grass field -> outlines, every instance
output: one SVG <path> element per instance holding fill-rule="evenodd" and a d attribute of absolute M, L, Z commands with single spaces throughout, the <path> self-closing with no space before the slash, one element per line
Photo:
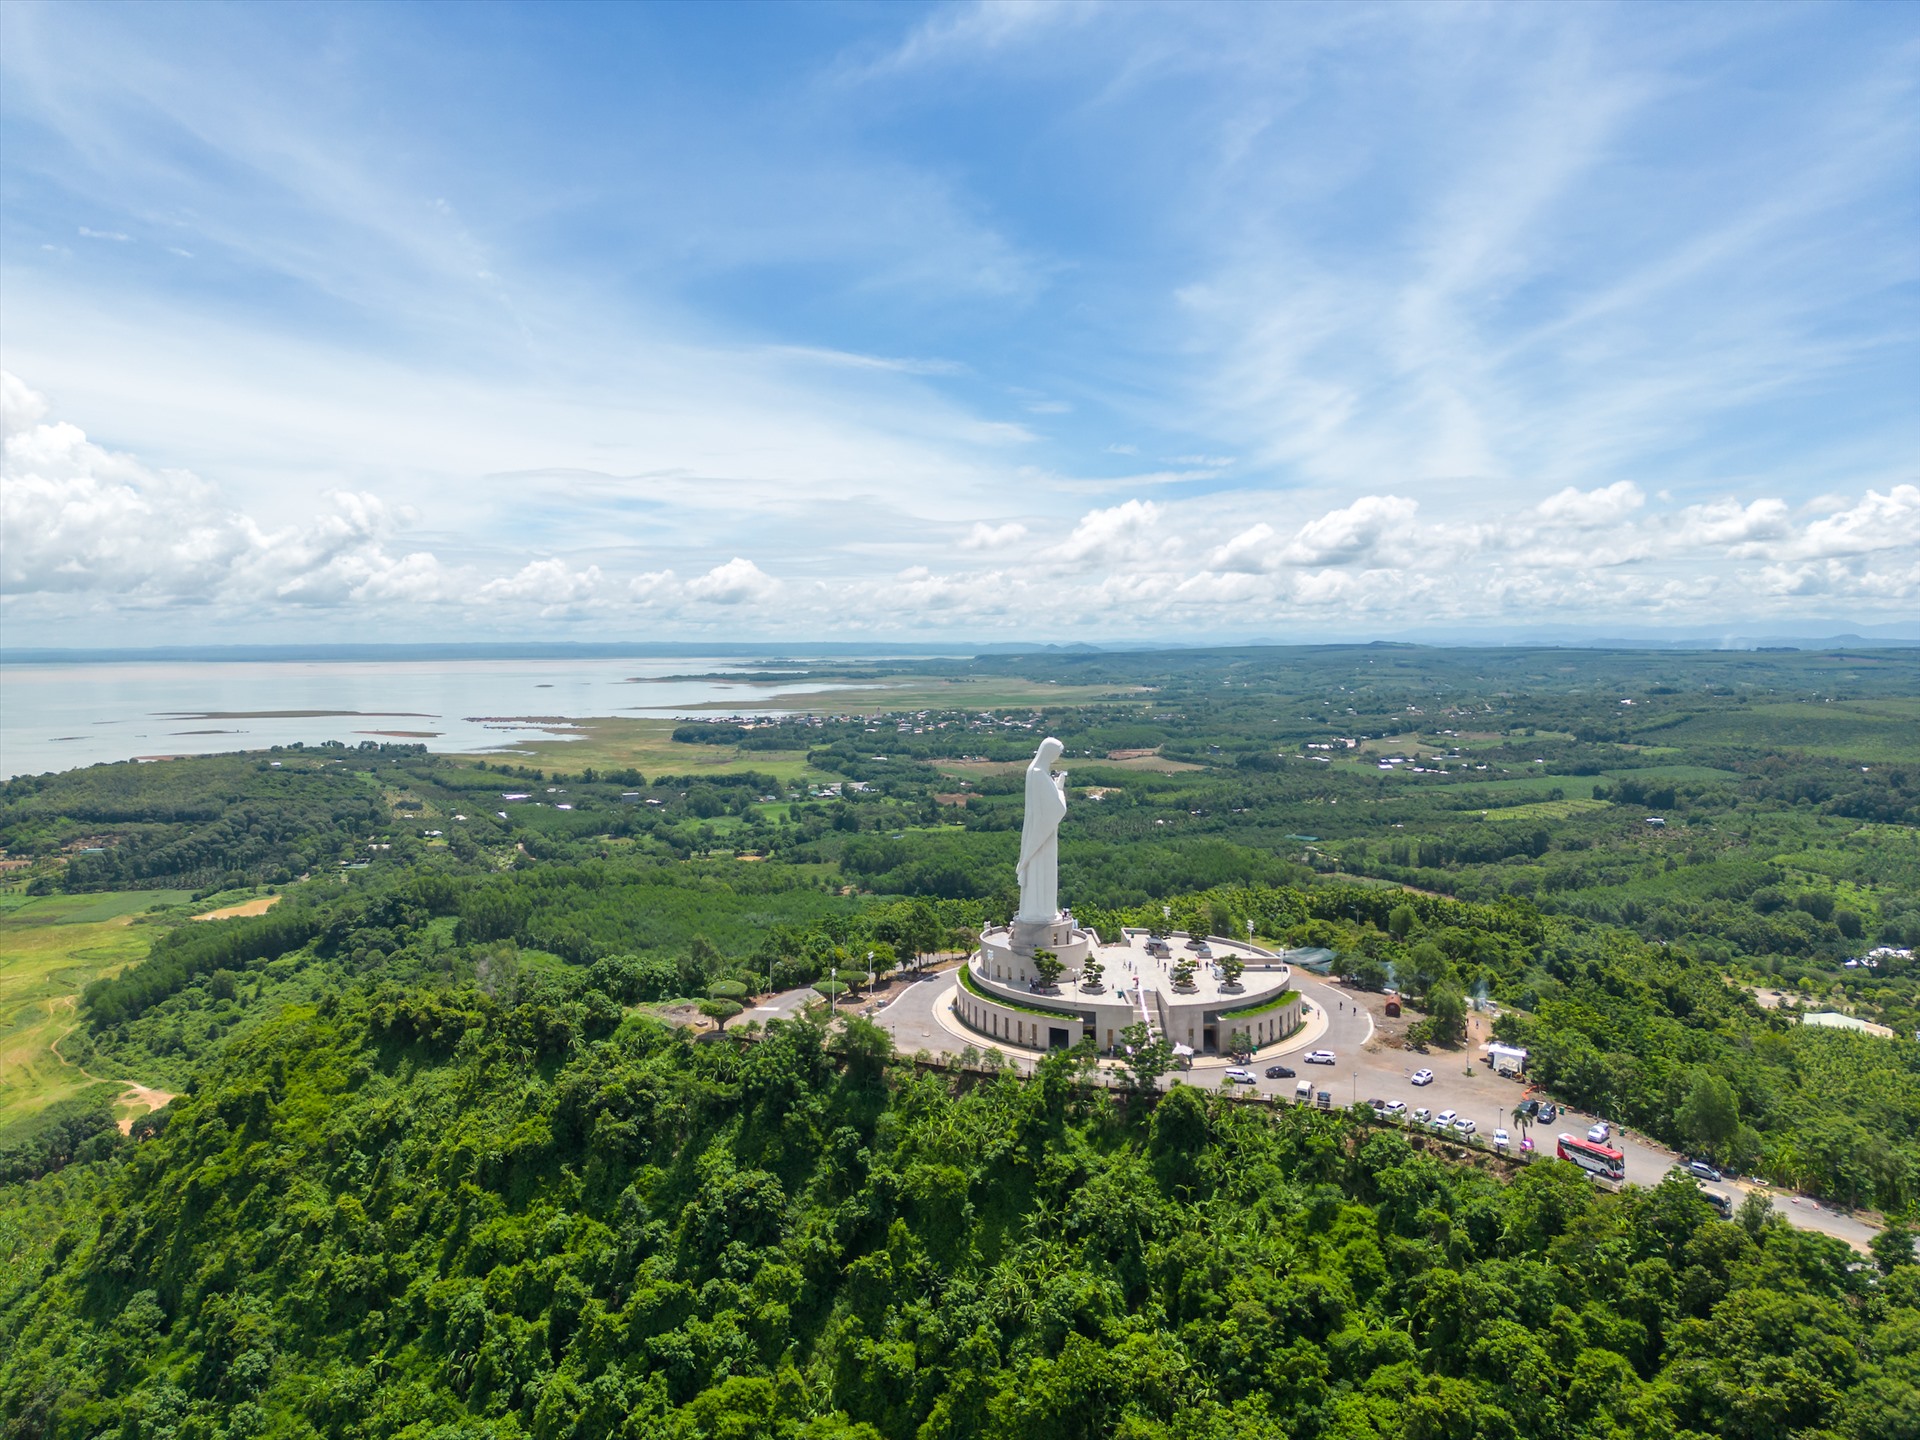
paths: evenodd
<path fill-rule="evenodd" d="M 772 695 L 753 701 L 726 700 L 673 709 L 675 714 L 786 711 L 810 714 L 866 715 L 919 710 L 1000 710 L 1132 700 L 1140 693 L 1135 686 L 1073 686 L 1013 677 L 932 679 L 924 676 L 883 676 L 854 688 Z"/>
<path fill-rule="evenodd" d="M 1591 777 L 1559 775 L 1540 773 L 1511 777 L 1487 778 L 1477 773 L 1470 776 L 1457 771 L 1445 782 L 1444 793 L 1461 792 L 1517 800 L 1521 797 L 1548 798 L 1553 790 L 1559 789 L 1565 797 L 1590 798 L 1595 782 Z M 1415 778 L 1407 775 L 1406 780 L 1412 782 Z"/>
<path fill-rule="evenodd" d="M 634 767 L 650 778 L 659 774 L 727 774 L 751 771 L 768 774 L 784 781 L 837 779 L 841 777 L 808 764 L 804 751 L 745 751 L 733 746 L 683 744 L 672 741 L 672 731 L 681 721 L 673 719 L 608 718 L 581 721 L 581 739 L 540 741 L 518 744 L 510 751 L 470 757 L 494 760 L 505 752 L 551 772 L 577 774 L 588 768 L 603 770 Z"/>
<path fill-rule="evenodd" d="M 732 746 L 689 745 L 672 742 L 671 732 L 688 717 L 785 711 L 803 714 L 860 715 L 925 710 L 1009 710 L 1045 705 L 1080 704 L 1128 700 L 1136 693 L 1129 687 L 1067 686 L 1008 677 L 939 680 L 918 676 L 881 677 L 858 687 L 716 701 L 689 707 L 672 707 L 672 714 L 585 718 L 567 726 L 579 738 L 518 741 L 510 749 L 473 756 L 490 760 L 509 754 L 546 769 L 576 774 L 587 768 L 604 769 L 636 768 L 646 775 L 763 772 L 785 781 L 829 781 L 843 777 L 808 765 L 804 752 L 744 751 Z M 1159 762 L 1142 768 L 1171 768 L 1175 762 Z"/>
<path fill-rule="evenodd" d="M 78 1025 L 77 996 L 89 982 L 140 960 L 146 953 L 157 930 L 132 924 L 136 916 L 157 904 L 176 905 L 191 898 L 186 891 L 154 890 L 99 895 L 34 898 L 0 917 L 0 1129 L 53 1103 L 78 1096 L 98 1082 L 64 1061 L 54 1047 Z M 148 1107 L 129 1103 L 121 1108 L 123 1116 Z"/>
<path fill-rule="evenodd" d="M 1577 814 L 1611 808 L 1611 802 L 1588 798 L 1547 800 L 1483 811 L 1485 819 L 1497 821 L 1520 820 L 1563 820 Z"/>
<path fill-rule="evenodd" d="M 1610 769 L 1603 772 L 1606 777 L 1617 780 L 1622 779 L 1654 780 L 1672 782 L 1735 780 L 1741 778 L 1738 772 L 1698 765 L 1676 764 Z"/>
<path fill-rule="evenodd" d="M 1698 716 L 1667 732 L 1690 742 L 1764 746 L 1848 759 L 1885 762 L 1920 761 L 1920 699 L 1902 697 L 1866 701 L 1788 702 L 1751 706 L 1735 712 Z"/>
<path fill-rule="evenodd" d="M 1090 775 L 1097 772 L 1126 771 L 1172 774 L 1203 771 L 1206 767 L 1157 755 L 1145 755 L 1117 761 L 1103 758 L 1069 757 L 1060 762 L 1069 775 Z M 970 779 L 985 775 L 1017 773 L 1026 769 L 1029 760 L 990 761 L 986 760 L 936 760 L 931 763 L 939 773 L 962 779 Z"/>

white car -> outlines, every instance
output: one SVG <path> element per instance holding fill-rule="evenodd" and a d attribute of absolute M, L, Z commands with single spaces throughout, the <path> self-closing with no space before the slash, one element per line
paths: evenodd
<path fill-rule="evenodd" d="M 1404 1115 L 1407 1109 L 1405 1102 L 1397 1100 L 1392 1100 L 1385 1105 L 1382 1113 L 1386 1116 L 1392 1118 L 1397 1118 Z"/>
<path fill-rule="evenodd" d="M 1454 1130 L 1463 1137 L 1472 1136 L 1477 1130 L 1476 1122 L 1469 1118 L 1461 1117 L 1452 1122 Z"/>
<path fill-rule="evenodd" d="M 1307 1053 L 1304 1057 L 1304 1063 L 1313 1064 L 1333 1065 L 1337 1064 L 1337 1058 L 1335 1052 L 1328 1050 L 1315 1050 Z"/>
<path fill-rule="evenodd" d="M 1440 1111 L 1434 1118 L 1433 1123 L 1437 1129 L 1445 1130 L 1452 1126 L 1457 1117 L 1457 1111 L 1450 1109 Z"/>
<path fill-rule="evenodd" d="M 1256 1084 L 1256 1079 L 1252 1073 L 1244 1068 L 1230 1067 L 1224 1073 L 1224 1079 L 1226 1084 L 1237 1084 L 1252 1085 Z"/>
<path fill-rule="evenodd" d="M 1412 1110 L 1411 1119 L 1413 1123 L 1424 1125 L 1430 1124 L 1432 1117 L 1430 1109 L 1426 1107 L 1422 1107 Z"/>
<path fill-rule="evenodd" d="M 1510 1145 L 1510 1134 L 1505 1128 L 1497 1128 L 1494 1133 L 1492 1142 L 1495 1151 L 1506 1151 Z"/>
<path fill-rule="evenodd" d="M 1433 1083 L 1434 1076 L 1430 1069 L 1423 1068 L 1414 1072 L 1411 1078 L 1411 1083 L 1416 1086 L 1425 1086 Z"/>
<path fill-rule="evenodd" d="M 1598 1122 L 1589 1129 L 1586 1136 L 1589 1142 L 1595 1144 L 1607 1144 L 1611 1135 L 1610 1126 L 1605 1122 Z"/>

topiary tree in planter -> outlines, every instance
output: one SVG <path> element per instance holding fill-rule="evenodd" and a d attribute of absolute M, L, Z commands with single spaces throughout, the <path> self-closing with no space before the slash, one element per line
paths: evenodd
<path fill-rule="evenodd" d="M 1238 990 L 1240 979 L 1246 967 L 1244 961 L 1236 956 L 1229 954 L 1222 957 L 1216 962 L 1223 978 L 1223 988 L 1230 990 Z"/>
<path fill-rule="evenodd" d="M 1082 968 L 1080 979 L 1082 988 L 1090 992 L 1098 992 L 1104 990 L 1104 967 L 1097 956 L 1090 956 Z"/>
<path fill-rule="evenodd" d="M 1033 960 L 1033 966 L 1042 986 L 1049 989 L 1053 988 L 1065 967 L 1055 952 L 1045 948 L 1035 949 Z"/>
<path fill-rule="evenodd" d="M 1189 960 L 1183 959 L 1171 969 L 1171 979 L 1176 989 L 1189 990 L 1194 988 L 1195 965 Z"/>

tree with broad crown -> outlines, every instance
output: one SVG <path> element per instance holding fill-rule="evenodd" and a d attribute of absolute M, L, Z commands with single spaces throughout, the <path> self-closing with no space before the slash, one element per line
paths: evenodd
<path fill-rule="evenodd" d="M 1884 1229 L 1869 1242 L 1869 1248 L 1882 1274 L 1891 1275 L 1899 1266 L 1911 1266 L 1917 1263 L 1914 1248 L 1915 1234 L 1903 1224 L 1894 1223 Z"/>
<path fill-rule="evenodd" d="M 1738 1099 L 1732 1085 L 1722 1076 L 1703 1070 L 1695 1080 L 1676 1117 L 1679 1129 L 1689 1139 L 1714 1155 L 1718 1155 L 1733 1137 L 1739 1126 Z"/>
<path fill-rule="evenodd" d="M 1362 957 L 1355 962 L 1347 976 L 1357 988 L 1373 993 L 1381 992 L 1388 982 L 1391 973 L 1382 961 L 1370 957 Z"/>
<path fill-rule="evenodd" d="M 1128 1053 L 1128 1066 L 1132 1087 L 1137 1092 L 1149 1093 L 1157 1090 L 1160 1078 L 1172 1068 L 1174 1058 L 1171 1048 L 1164 1039 L 1153 1038 L 1146 1023 L 1137 1021 L 1123 1029 L 1117 1038 Z"/>
<path fill-rule="evenodd" d="M 1433 1038 L 1449 1046 L 1458 1046 L 1464 1039 L 1466 1012 L 1466 1005 L 1464 993 L 1456 985 L 1446 984 L 1435 987 L 1427 999 L 1427 1010 Z"/>
<path fill-rule="evenodd" d="M 710 998 L 700 1002 L 698 1007 L 701 1014 L 714 1021 L 717 1031 L 724 1031 L 726 1023 L 743 1012 L 743 1006 L 736 1001 L 728 999 Z"/>

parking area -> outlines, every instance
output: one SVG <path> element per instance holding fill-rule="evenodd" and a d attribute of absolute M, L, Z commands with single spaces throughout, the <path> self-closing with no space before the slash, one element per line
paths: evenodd
<path fill-rule="evenodd" d="M 1302 1065 L 1299 1051 L 1278 1058 L 1296 1072 L 1298 1079 L 1264 1079 L 1267 1056 L 1253 1066 L 1256 1086 L 1236 1088 L 1292 1101 L 1299 1077 L 1313 1080 L 1316 1092 L 1326 1090 L 1334 1107 L 1374 1099 L 1404 1102 L 1409 1111 L 1422 1106 L 1436 1114 L 1449 1109 L 1476 1122 L 1478 1137 L 1490 1144 L 1495 1128 L 1508 1128 L 1516 1150 L 1521 1137 L 1511 1113 L 1524 1099 L 1540 1095 L 1524 1081 L 1499 1077 L 1477 1061 L 1478 1048 L 1418 1054 L 1379 1043 L 1374 1015 L 1384 1007 L 1384 997 L 1352 993 L 1339 986 L 1296 971 L 1296 984 L 1315 1004 L 1328 1006 L 1328 1033 L 1302 1049 L 1332 1049 L 1338 1060 L 1334 1066 Z M 1736 1205 L 1753 1190 L 1770 1196 L 1775 1210 L 1797 1227 L 1829 1234 L 1862 1251 L 1877 1229 L 1807 1198 L 1779 1193 L 1730 1178 L 1712 1187 L 1730 1195 Z M 1615 1125 L 1610 1143 L 1626 1156 L 1626 1180 L 1632 1184 L 1654 1185 L 1679 1162 L 1674 1151 Z M 1551 1155 L 1559 1132 L 1583 1137 L 1599 1117 L 1563 1108 L 1552 1125 L 1531 1127 L 1536 1149 Z M 1218 1086 L 1222 1069 L 1198 1067 L 1181 1079 L 1195 1085 Z M 1412 1076 L 1424 1067 L 1434 1073 L 1431 1084 L 1414 1086 Z"/>

